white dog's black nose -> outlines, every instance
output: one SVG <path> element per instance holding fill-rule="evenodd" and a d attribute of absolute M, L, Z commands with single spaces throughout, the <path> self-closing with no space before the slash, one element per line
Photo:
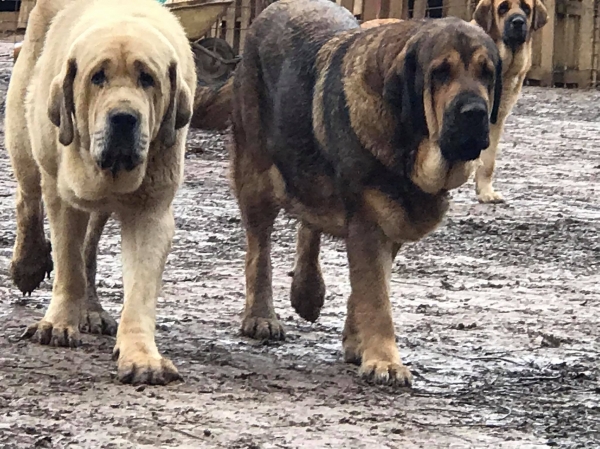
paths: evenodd
<path fill-rule="evenodd" d="M 117 110 L 110 113 L 107 118 L 105 132 L 106 138 L 100 157 L 99 164 L 102 169 L 110 169 L 114 175 L 121 170 L 131 171 L 141 163 L 142 158 L 140 154 L 140 119 L 137 113 L 130 111 Z"/>
<path fill-rule="evenodd" d="M 110 122 L 111 126 L 122 131 L 127 132 L 133 131 L 138 125 L 138 120 L 137 116 L 131 113 L 123 112 L 119 112 L 111 114 L 110 118 Z"/>

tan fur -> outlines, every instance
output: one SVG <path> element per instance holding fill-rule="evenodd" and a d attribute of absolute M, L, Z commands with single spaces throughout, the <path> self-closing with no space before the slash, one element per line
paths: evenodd
<path fill-rule="evenodd" d="M 528 39 L 517 51 L 512 52 L 502 40 L 502 34 L 506 17 L 513 13 L 524 13 L 521 0 L 481 0 L 476 7 L 471 23 L 481 26 L 494 40 L 499 50 L 503 64 L 503 89 L 497 124 L 491 124 L 490 133 L 490 146 L 480 156 L 482 163 L 475 173 L 476 192 L 478 200 L 483 203 L 498 203 L 504 201 L 502 195 L 494 189 L 492 183 L 499 142 L 501 137 L 506 119 L 519 98 L 525 77 L 531 66 L 532 58 L 532 33 L 543 27 L 547 21 L 547 11 L 541 0 L 524 0 L 532 12 L 527 15 Z M 498 7 L 505 1 L 508 5 L 507 13 L 501 16 L 498 12 Z"/>
<path fill-rule="evenodd" d="M 39 0 L 32 12 L 21 52 L 16 62 L 7 97 L 6 144 L 17 181 L 17 236 L 11 268 L 13 279 L 22 291 L 35 289 L 48 269 L 49 248 L 44 238 L 42 200 L 48 212 L 54 261 L 56 269 L 51 302 L 42 321 L 29 327 L 25 334 L 44 344 L 59 346 L 77 346 L 81 329 L 99 333 L 114 333 L 114 322 L 99 305 L 93 284 L 95 272 L 94 257 L 101 231 L 109 215 L 114 212 L 122 224 L 124 303 L 115 349 L 118 359 L 119 379 L 124 382 L 165 383 L 180 376 L 171 362 L 161 357 L 155 343 L 155 307 L 164 267 L 174 230 L 171 202 L 182 180 L 184 147 L 196 84 L 193 57 L 185 34 L 175 17 L 153 0 Z M 140 138 L 136 148 L 141 159 L 135 168 L 112 173 L 99 167 L 108 113 L 123 105 L 139 114 Z M 101 67 L 106 73 L 109 81 L 101 87 L 91 84 L 92 77 Z M 140 69 L 148 73 L 156 80 L 151 88 L 142 88 L 138 78 Z"/>
<path fill-rule="evenodd" d="M 388 24 L 401 22 L 401 19 L 391 18 L 387 18 L 383 19 L 373 19 L 362 23 L 361 26 L 362 29 L 366 29 Z"/>

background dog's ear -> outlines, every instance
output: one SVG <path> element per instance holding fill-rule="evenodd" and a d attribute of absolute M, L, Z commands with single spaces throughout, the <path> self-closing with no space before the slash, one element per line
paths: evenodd
<path fill-rule="evenodd" d="M 408 136 L 418 136 L 427 135 L 427 127 L 423 100 L 424 82 L 423 73 L 417 61 L 417 43 L 414 43 L 406 52 L 401 62 L 391 69 L 384 82 L 383 93 L 384 101 L 391 107 L 398 122 L 398 132 Z"/>
<path fill-rule="evenodd" d="M 533 11 L 532 28 L 535 31 L 543 27 L 547 23 L 548 19 L 548 14 L 547 10 L 545 6 L 541 0 L 535 0 Z"/>
<path fill-rule="evenodd" d="M 77 70 L 77 65 L 75 59 L 70 58 L 61 73 L 54 78 L 50 90 L 50 94 L 48 104 L 48 116 L 52 123 L 59 128 L 59 141 L 62 145 L 67 146 L 71 144 L 74 138 L 74 132 L 73 117 L 75 110 L 73 86 Z"/>
<path fill-rule="evenodd" d="M 192 115 L 192 100 L 190 90 L 183 82 L 179 82 L 178 72 L 176 63 L 172 63 L 169 67 L 168 73 L 170 85 L 170 99 L 160 128 L 158 137 L 166 148 L 174 145 L 176 140 L 176 131 L 189 123 Z"/>
<path fill-rule="evenodd" d="M 490 120 L 491 124 L 495 124 L 497 123 L 503 88 L 502 83 L 502 76 L 503 78 L 502 69 L 502 60 L 503 59 L 499 58 L 496 64 L 495 73 L 495 80 L 493 102 L 491 115 Z"/>
<path fill-rule="evenodd" d="M 475 10 L 473 14 L 473 20 L 482 28 L 489 34 L 493 28 L 494 19 L 493 0 L 481 0 L 477 5 Z"/>

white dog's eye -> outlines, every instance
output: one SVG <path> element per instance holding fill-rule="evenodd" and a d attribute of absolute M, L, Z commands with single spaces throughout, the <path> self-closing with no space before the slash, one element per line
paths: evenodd
<path fill-rule="evenodd" d="M 91 82 L 95 85 L 102 86 L 107 80 L 104 70 L 103 69 L 98 71 L 92 75 Z"/>
<path fill-rule="evenodd" d="M 144 88 L 148 88 L 153 87 L 155 83 L 153 77 L 147 73 L 145 72 L 141 72 L 139 76 L 139 81 L 140 85 Z"/>

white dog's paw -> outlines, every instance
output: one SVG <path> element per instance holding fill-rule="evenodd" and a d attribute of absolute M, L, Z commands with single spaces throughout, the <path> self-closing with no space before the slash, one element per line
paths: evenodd
<path fill-rule="evenodd" d="M 477 195 L 477 200 L 481 203 L 489 204 L 493 204 L 504 203 L 505 201 L 502 195 L 491 188 L 480 191 Z"/>

